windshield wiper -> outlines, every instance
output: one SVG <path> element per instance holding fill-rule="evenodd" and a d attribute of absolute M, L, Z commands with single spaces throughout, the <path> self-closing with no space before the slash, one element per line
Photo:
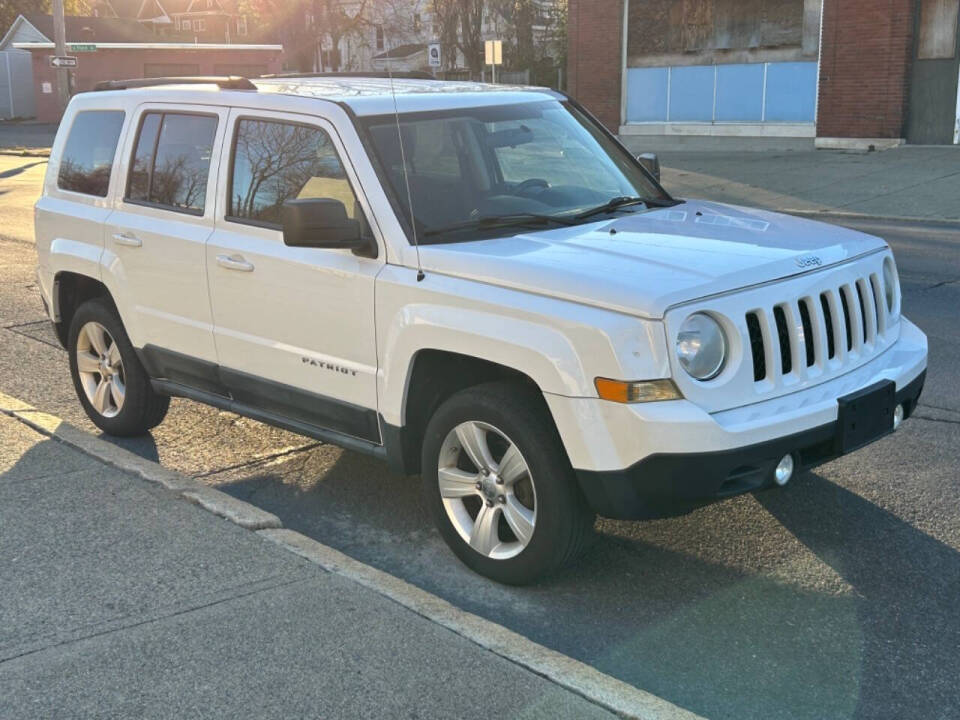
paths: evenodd
<path fill-rule="evenodd" d="M 534 225 L 556 225 L 567 226 L 576 224 L 574 220 L 558 216 L 529 213 L 519 214 L 486 216 L 438 228 L 429 229 L 424 232 L 423 236 L 433 236 L 450 232 L 471 229 L 483 230 L 510 227 L 520 227 Z"/>
<path fill-rule="evenodd" d="M 656 203 L 640 197 L 622 196 L 618 196 L 601 205 L 589 209 L 574 216 L 578 220 L 583 219 L 624 207 L 638 204 L 651 205 L 655 205 Z"/>

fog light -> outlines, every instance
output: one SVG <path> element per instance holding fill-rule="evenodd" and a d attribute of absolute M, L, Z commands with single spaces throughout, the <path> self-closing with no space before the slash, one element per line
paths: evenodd
<path fill-rule="evenodd" d="M 787 454 L 780 460 L 775 469 L 774 478 L 777 485 L 782 486 L 786 485 L 792 477 L 794 469 L 794 461 L 791 454 Z"/>
<path fill-rule="evenodd" d="M 898 404 L 895 408 L 893 416 L 893 430 L 897 430 L 904 418 L 905 412 L 903 404 Z"/>

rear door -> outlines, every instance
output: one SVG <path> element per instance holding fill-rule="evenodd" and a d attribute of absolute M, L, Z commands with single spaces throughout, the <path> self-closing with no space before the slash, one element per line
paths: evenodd
<path fill-rule="evenodd" d="M 144 360 L 152 376 L 206 389 L 216 384 L 216 359 L 205 264 L 205 243 L 213 231 L 217 164 L 228 113 L 227 109 L 192 105 L 188 108 L 161 104 L 148 104 L 138 107 L 134 120 L 136 132 L 129 132 L 122 169 L 125 182 L 121 198 L 106 223 L 104 267 L 108 268 L 114 296 L 125 311 L 124 321 L 134 346 L 142 349 Z"/>

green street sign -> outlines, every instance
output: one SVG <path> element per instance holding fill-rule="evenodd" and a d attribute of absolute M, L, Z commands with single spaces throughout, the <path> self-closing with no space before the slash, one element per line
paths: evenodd
<path fill-rule="evenodd" d="M 69 47 L 72 52 L 95 52 L 97 48 L 95 44 L 69 44 Z"/>

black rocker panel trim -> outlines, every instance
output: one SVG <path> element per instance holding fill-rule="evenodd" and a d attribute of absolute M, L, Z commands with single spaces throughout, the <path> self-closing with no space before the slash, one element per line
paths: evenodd
<path fill-rule="evenodd" d="M 314 437 L 318 431 L 329 431 L 379 445 L 381 441 L 377 411 L 217 365 L 213 363 L 149 344 L 137 351 L 141 361 L 158 390 L 200 401 Z"/>
<path fill-rule="evenodd" d="M 387 449 L 382 445 L 355 437 L 329 429 L 319 427 L 267 412 L 263 410 L 232 401 L 230 398 L 210 393 L 166 380 L 156 379 L 150 381 L 154 391 L 173 396 L 186 398 L 216 407 L 309 437 L 328 443 L 383 459 L 387 459 Z"/>
<path fill-rule="evenodd" d="M 242 372 L 222 367 L 219 371 L 221 380 L 229 390 L 232 398 L 238 403 L 315 426 L 332 429 L 358 438 L 379 443 L 380 435 L 376 411 Z"/>
<path fill-rule="evenodd" d="M 153 345 L 149 344 L 136 351 L 142 364 L 151 378 L 169 380 L 178 384 L 199 389 L 217 395 L 228 396 L 228 391 L 220 379 L 217 364 Z"/>

